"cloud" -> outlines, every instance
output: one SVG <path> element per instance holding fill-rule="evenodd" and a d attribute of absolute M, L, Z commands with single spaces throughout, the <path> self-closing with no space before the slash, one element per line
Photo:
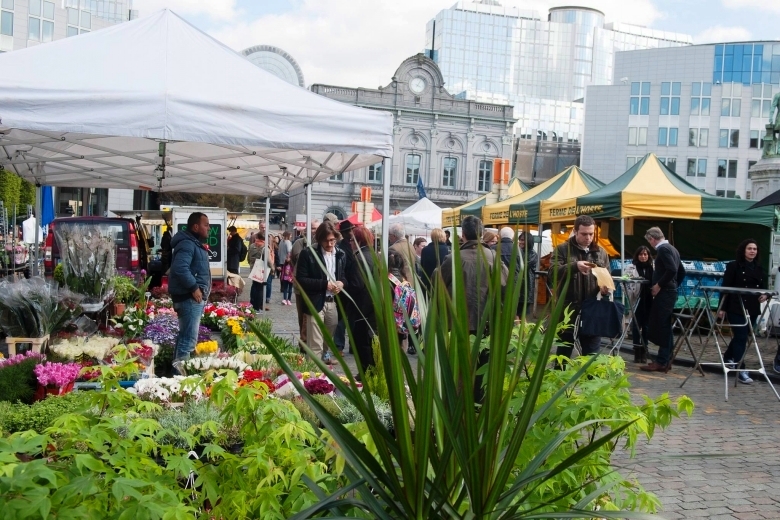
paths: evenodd
<path fill-rule="evenodd" d="M 163 8 L 168 8 L 183 16 L 192 15 L 202 15 L 217 20 L 225 21 L 235 19 L 237 14 L 236 0 L 133 0 L 133 8 L 139 11 L 142 17 Z"/>
<path fill-rule="evenodd" d="M 694 43 L 698 44 L 711 43 L 717 43 L 739 41 L 749 41 L 752 37 L 751 32 L 746 28 L 739 26 L 725 26 L 717 25 L 708 28 L 694 36 Z"/>
<path fill-rule="evenodd" d="M 722 5 L 727 8 L 736 9 L 745 9 L 745 8 L 761 10 L 780 13 L 780 5 L 776 2 L 768 2 L 761 0 L 721 0 Z"/>

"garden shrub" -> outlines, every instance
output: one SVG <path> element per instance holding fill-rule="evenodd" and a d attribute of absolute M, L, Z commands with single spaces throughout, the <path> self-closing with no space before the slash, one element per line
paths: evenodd
<path fill-rule="evenodd" d="M 0 368 L 0 401 L 19 402 L 29 404 L 33 402 L 33 398 L 38 384 L 34 371 L 35 366 L 39 363 L 39 359 L 35 358 L 30 358 L 18 363 Z"/>
<path fill-rule="evenodd" d="M 0 430 L 8 434 L 23 431 L 32 430 L 41 433 L 53 423 L 55 419 L 63 415 L 83 410 L 89 406 L 89 396 L 81 392 L 74 392 L 59 396 L 51 396 L 30 405 L 18 403 L 17 404 L 3 403 L 7 405 L 0 409 Z"/>

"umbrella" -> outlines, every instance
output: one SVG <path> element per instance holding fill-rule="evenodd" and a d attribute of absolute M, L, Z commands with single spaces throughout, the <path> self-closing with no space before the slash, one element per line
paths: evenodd
<path fill-rule="evenodd" d="M 778 190 L 764 198 L 760 200 L 754 204 L 748 209 L 758 208 L 766 206 L 780 205 L 780 190 Z"/>

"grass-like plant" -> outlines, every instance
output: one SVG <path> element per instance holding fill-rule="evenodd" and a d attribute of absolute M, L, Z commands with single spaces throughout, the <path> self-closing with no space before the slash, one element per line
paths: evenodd
<path fill-rule="evenodd" d="M 558 486 L 556 481 L 597 453 L 614 446 L 641 417 L 596 419 L 570 424 L 555 415 L 556 407 L 588 372 L 596 359 L 567 368 L 567 378 L 551 392 L 543 392 L 550 356 L 564 312 L 564 301 L 553 302 L 547 323 L 515 327 L 515 305 L 527 276 L 512 277 L 503 288 L 499 269 L 490 269 L 488 300 L 476 329 L 490 331 L 486 338 L 471 336 L 459 250 L 453 249 L 453 287 L 444 287 L 440 274 L 435 274 L 420 341 L 412 335 L 420 359 L 415 372 L 399 346 L 386 264 L 375 257 L 373 274 L 364 278 L 377 316 L 376 332 L 383 362 L 383 375 L 387 385 L 394 430 L 389 432 L 378 413 L 368 387 L 357 390 L 353 375 L 327 334 L 325 340 L 352 384 L 343 383 L 315 356 L 308 354 L 331 379 L 339 391 L 364 417 L 368 436 L 355 433 L 306 392 L 281 354 L 269 349 L 320 420 L 345 464 L 349 484 L 291 518 L 300 519 L 323 515 L 346 516 L 358 509 L 371 518 L 448 519 L 612 518 L 646 518 L 650 515 L 632 511 L 605 511 L 602 505 L 616 482 L 600 477 L 611 472 L 608 459 L 595 462 L 603 467 L 579 483 Z M 479 403 L 474 400 L 477 372 L 484 373 L 483 401 Z M 548 438 L 529 437 L 537 424 L 547 427 Z M 479 354 L 482 348 L 489 350 L 488 366 L 479 368 Z M 553 456 L 564 444 L 569 453 L 557 461 Z M 312 313 L 322 331 L 326 329 L 316 313 Z M 265 333 L 253 325 L 253 330 L 263 340 Z M 539 500 L 541 488 L 551 490 Z M 508 272 L 514 272 L 515 254 Z"/>

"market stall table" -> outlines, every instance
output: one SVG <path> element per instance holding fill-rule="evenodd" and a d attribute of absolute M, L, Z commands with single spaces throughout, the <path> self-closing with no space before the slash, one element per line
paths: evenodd
<path fill-rule="evenodd" d="M 705 270 L 686 270 L 686 279 L 692 278 L 694 282 L 693 286 L 685 285 L 677 289 L 682 292 L 683 304 L 673 315 L 674 321 L 673 327 L 681 331 L 674 345 L 671 361 L 673 363 L 684 343 L 693 359 L 697 358 L 690 340 L 695 331 L 699 334 L 699 342 L 702 343 L 701 333 L 699 333 L 701 322 L 705 310 L 709 311 L 712 305 L 709 296 L 703 297 L 699 296 L 704 286 L 704 280 L 709 277 L 722 278 L 724 272 Z M 720 289 L 720 280 L 716 286 L 708 286 L 715 290 Z M 700 374 L 704 375 L 703 370 L 699 367 Z"/>
<path fill-rule="evenodd" d="M 624 323 L 623 330 L 620 336 L 615 343 L 611 345 L 610 355 L 616 354 L 619 355 L 622 345 L 634 320 L 636 320 L 636 311 L 641 299 L 641 295 L 632 305 L 629 299 L 628 310 L 628 321 Z M 616 276 L 611 277 L 615 283 L 620 285 L 623 293 L 627 298 L 629 293 L 628 289 L 630 285 L 646 285 L 651 282 L 644 278 L 627 278 Z"/>
<path fill-rule="evenodd" d="M 733 372 L 757 372 L 763 375 L 779 401 L 780 396 L 767 375 L 759 348 L 754 328 L 751 324 L 749 315 L 741 298 L 738 298 L 746 321 L 735 325 L 749 325 L 750 333 L 745 353 L 747 353 L 751 341 L 757 355 L 760 367 L 756 369 L 738 369 L 744 359 L 745 355 L 734 364 L 727 364 L 724 359 L 720 344 L 719 337 L 726 343 L 723 334 L 724 321 L 718 319 L 708 306 L 702 306 L 702 314 L 706 315 L 709 323 L 710 331 L 702 346 L 698 356 L 694 356 L 695 364 L 691 372 L 682 383 L 680 387 L 684 385 L 695 371 L 705 365 L 718 365 L 724 370 L 725 388 L 725 398 L 728 402 L 728 373 Z M 762 289 L 710 286 L 702 286 L 701 290 L 704 294 L 704 301 L 708 302 L 715 291 L 725 294 L 760 296 L 767 296 L 768 301 L 779 294 L 775 291 Z M 719 362 L 703 362 L 703 357 L 709 341 L 712 337 L 718 352 Z M 759 320 L 763 319 L 770 305 L 765 305 Z M 719 310 L 725 300 L 722 300 Z M 695 321 L 699 322 L 700 317 Z"/>

